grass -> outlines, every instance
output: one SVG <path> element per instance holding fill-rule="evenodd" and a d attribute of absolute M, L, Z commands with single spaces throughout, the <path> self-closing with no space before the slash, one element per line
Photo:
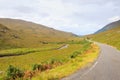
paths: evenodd
<path fill-rule="evenodd" d="M 55 50 L 49 51 L 37 52 L 25 55 L 17 56 L 8 57 L 0 58 L 0 70 L 4 70 L 10 65 L 18 66 L 18 67 L 26 70 L 31 69 L 31 66 L 36 63 L 36 64 L 39 63 L 46 61 L 52 58 L 57 58 L 62 60 L 66 60 L 66 57 L 67 59 L 69 55 L 73 53 L 73 52 L 77 50 L 81 47 L 83 46 L 75 44 L 73 45 L 69 45 L 69 47 L 61 50 Z"/>
<path fill-rule="evenodd" d="M 96 41 L 110 45 L 115 47 L 120 50 L 120 27 L 116 27 L 118 28 L 114 28 L 110 30 L 97 34 L 89 36 L 92 37 L 90 38 Z"/>
<path fill-rule="evenodd" d="M 49 42 L 66 41 L 70 38 L 72 38 L 77 37 L 74 34 L 62 31 L 56 30 L 52 28 L 51 28 L 38 24 L 26 21 L 14 19 L 0 19 L 0 49 L 6 49 L 19 47 L 17 48 L 35 48 L 42 47 L 43 44 L 47 44 Z"/>
<path fill-rule="evenodd" d="M 9 56 L 16 56 L 14 55 L 18 56 L 16 55 L 22 55 L 30 53 L 43 51 L 52 50 L 56 49 L 62 46 L 63 45 L 58 44 L 60 45 L 52 45 L 52 47 L 49 47 L 48 44 L 46 49 L 46 47 L 38 48 L 19 48 L 13 49 L 1 50 L 0 53 L 0 57 Z"/>
<path fill-rule="evenodd" d="M 70 54 L 81 47 L 83 47 L 81 45 L 73 44 L 74 45 L 69 45 L 69 47 L 65 49 L 61 50 L 46 51 L 38 52 L 34 52 L 30 54 L 25 55 L 17 56 L 10 57 L 0 58 L 0 70 L 5 70 L 8 66 L 8 65 L 12 64 L 11 65 L 22 67 L 24 69 L 29 69 L 27 68 L 31 67 L 31 65 L 35 63 L 39 63 L 45 61 L 54 57 L 62 59 L 61 58 L 63 59 L 67 57 L 66 56 L 70 55 Z M 21 49 L 11 49 L 13 50 L 4 50 L 1 52 L 5 52 L 6 51 L 6 53 L 11 52 L 11 53 L 15 53 L 19 51 L 20 50 L 21 52 Z M 56 44 L 50 44 L 50 46 L 56 46 Z M 26 62 L 27 63 L 24 62 L 25 60 Z M 61 45 L 60 43 L 59 45 Z M 24 49 L 23 50 L 24 52 Z"/>
<path fill-rule="evenodd" d="M 96 61 L 95 60 L 98 56 L 99 50 L 98 46 L 94 45 L 92 45 L 92 48 L 85 52 L 83 53 L 85 54 L 80 55 L 79 54 L 76 58 L 72 59 L 66 63 L 53 69 L 43 72 L 39 74 L 35 77 L 31 80 L 58 80 L 75 72 L 75 71 L 84 67 L 88 64 L 94 62 L 92 61 Z"/>
<path fill-rule="evenodd" d="M 39 65 L 43 71 L 39 75 L 39 77 L 34 77 L 33 80 L 35 79 L 38 80 L 38 79 L 43 80 L 49 80 L 49 77 L 53 80 L 52 78 L 61 78 L 70 74 L 74 72 L 78 69 L 86 65 L 87 63 L 92 62 L 95 60 L 98 54 L 98 47 L 95 47 L 97 46 L 92 44 L 92 43 L 85 40 L 81 40 L 83 41 L 76 42 L 68 42 L 67 44 L 69 43 L 69 45 L 67 48 L 59 49 L 54 49 L 59 47 L 57 46 L 60 46 L 64 44 L 66 44 L 66 42 L 61 44 L 56 43 L 50 44 L 48 44 L 52 46 L 53 47 L 48 47 L 44 48 L 44 47 L 40 49 L 41 48 L 32 48 L 34 49 L 24 48 L 22 50 L 22 48 L 7 50 L 0 51 L 6 54 L 10 53 L 13 54 L 18 54 L 18 52 L 26 53 L 27 52 L 31 51 L 31 54 L 22 55 L 18 56 L 4 57 L 0 58 L 0 71 L 4 71 L 5 72 L 7 68 L 11 65 L 18 68 L 15 69 L 19 69 L 23 71 L 29 71 L 39 69 Z M 51 67 L 50 70 L 44 69 L 45 66 Z M 6 73 L 1 74 L 1 76 L 7 75 L 6 74 Z M 71 55 L 73 56 L 75 57 L 71 57 Z M 52 50 L 47 50 L 50 49 Z M 45 73 L 47 72 L 48 74 Z"/>
<path fill-rule="evenodd" d="M 88 41 L 84 40 L 81 41 L 81 38 L 76 37 L 74 34 L 56 30 L 51 28 L 46 27 L 42 25 L 37 24 L 30 22 L 20 20 L 10 19 L 0 19 L 1 24 L 0 27 L 0 54 L 1 56 L 6 55 L 19 55 L 21 56 L 14 56 L 4 57 L 0 57 L 0 71 L 4 71 L 2 72 L 4 73 L 0 74 L 0 80 L 4 80 L 1 78 L 6 75 L 6 71 L 9 66 L 12 65 L 12 69 L 14 69 L 13 72 L 15 69 L 15 72 L 21 71 L 25 71 L 24 72 L 38 69 L 40 67 L 45 67 L 48 63 L 52 64 L 50 66 L 56 66 L 51 69 L 49 70 L 44 69 L 40 74 L 38 73 L 39 76 L 35 75 L 36 77 L 32 78 L 37 80 L 39 79 L 42 80 L 49 79 L 53 80 L 61 78 L 73 73 L 74 72 L 78 69 L 84 66 L 88 63 L 93 62 L 97 56 L 98 48 L 94 45 L 93 47 Z M 66 48 L 60 49 L 55 49 L 65 44 L 69 44 L 70 45 Z M 12 72 L 10 66 L 10 72 Z M 22 54 L 26 54 L 26 55 L 21 55 Z M 57 66 L 54 65 L 57 63 Z M 31 54 L 27 54 L 28 53 L 32 53 Z M 60 64 L 59 66 L 58 64 L 59 62 Z"/>

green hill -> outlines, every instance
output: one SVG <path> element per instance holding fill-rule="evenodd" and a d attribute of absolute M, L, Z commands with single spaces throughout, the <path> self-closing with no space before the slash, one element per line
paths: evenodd
<path fill-rule="evenodd" d="M 119 21 L 112 23 L 112 25 L 109 24 L 109 26 L 113 27 L 111 28 L 113 29 L 109 29 L 102 32 L 100 32 L 96 34 L 90 35 L 89 38 L 90 36 L 93 40 L 104 43 L 111 45 L 119 49 L 120 49 L 120 26 L 116 25 L 113 25 L 114 23 L 119 24 L 120 24 L 120 21 Z M 105 27 L 104 26 L 104 28 L 105 28 Z"/>
<path fill-rule="evenodd" d="M 14 19 L 0 19 L 0 80 L 48 80 L 57 80 L 69 75 L 73 73 L 79 69 L 86 66 L 90 63 L 94 61 L 97 57 L 99 52 L 99 50 L 98 46 L 82 38 L 78 37 L 75 35 L 71 33 L 61 31 L 38 24 L 26 21 Z"/>
<path fill-rule="evenodd" d="M 107 25 L 101 29 L 94 33 L 98 33 L 106 31 L 120 26 L 120 20 L 113 22 Z"/>
<path fill-rule="evenodd" d="M 71 38 L 77 36 L 71 33 L 61 31 L 53 29 L 53 28 L 46 27 L 46 26 L 30 22 L 16 19 L 14 19 L 0 18 L 0 45 L 1 43 L 0 47 L 2 48 L 17 47 L 38 47 L 42 45 L 42 44 L 46 44 L 48 42 L 64 41 L 69 40 L 69 38 Z"/>

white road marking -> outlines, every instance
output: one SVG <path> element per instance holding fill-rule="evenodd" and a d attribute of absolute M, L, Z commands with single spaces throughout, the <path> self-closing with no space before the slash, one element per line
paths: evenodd
<path fill-rule="evenodd" d="M 91 71 L 92 71 L 92 70 L 98 63 L 98 61 L 96 61 L 92 67 L 83 74 L 80 76 L 80 79 Z"/>

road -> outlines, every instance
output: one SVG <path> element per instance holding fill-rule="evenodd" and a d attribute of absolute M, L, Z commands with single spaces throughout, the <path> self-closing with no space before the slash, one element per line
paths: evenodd
<path fill-rule="evenodd" d="M 91 67 L 77 71 L 77 72 L 67 77 L 62 79 L 63 80 L 120 80 L 120 52 L 116 49 L 110 46 L 103 44 L 97 43 L 100 47 L 101 48 L 101 52 L 98 59 L 97 60 Z"/>
<path fill-rule="evenodd" d="M 31 52 L 27 52 L 25 53 L 20 54 L 22 53 L 16 54 L 12 53 L 14 54 L 3 54 L 5 53 L 0 54 L 0 58 L 13 56 L 19 56 L 29 54 L 35 52 L 41 52 L 39 51 L 35 51 Z M 49 50 L 60 50 L 66 48 L 68 48 L 69 45 L 67 44 L 63 45 L 62 46 L 58 48 L 48 49 Z M 43 51 L 48 51 L 46 50 L 40 50 Z"/>
<path fill-rule="evenodd" d="M 60 50 L 66 48 L 68 48 L 69 45 L 67 44 L 62 46 L 58 49 Z"/>

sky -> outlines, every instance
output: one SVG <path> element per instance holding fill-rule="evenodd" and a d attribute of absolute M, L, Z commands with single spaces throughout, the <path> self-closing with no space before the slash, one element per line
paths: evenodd
<path fill-rule="evenodd" d="M 120 19 L 120 4 L 119 6 L 120 0 L 0 0 L 0 18 L 8 18 L 21 19 L 25 20 L 30 21 L 48 26 L 56 29 L 74 33 L 78 35 L 84 35 L 91 34 L 95 32 L 103 27 L 109 23 L 116 21 Z"/>

